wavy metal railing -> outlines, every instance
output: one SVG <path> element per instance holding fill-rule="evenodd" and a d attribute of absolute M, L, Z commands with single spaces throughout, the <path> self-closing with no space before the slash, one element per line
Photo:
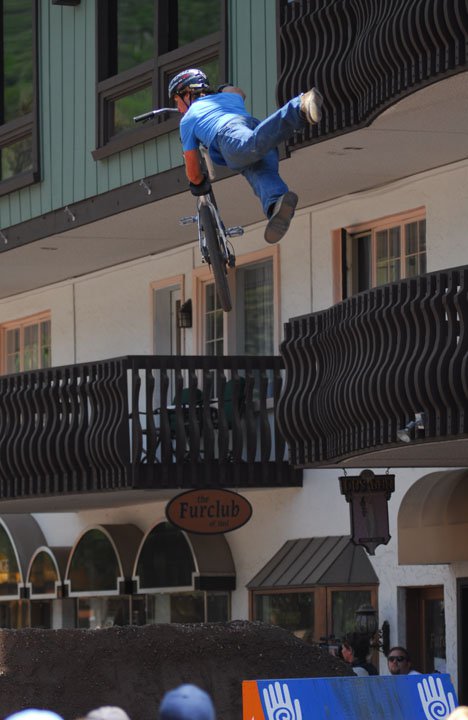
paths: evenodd
<path fill-rule="evenodd" d="M 467 69 L 468 15 L 466 0 L 360 0 L 341 2 L 334 0 L 279 0 L 280 51 L 277 93 L 279 105 L 316 84 L 323 91 L 325 99 L 323 120 L 320 125 L 295 136 L 289 146 L 363 126 L 398 99 L 430 83 Z"/>
<path fill-rule="evenodd" d="M 120 359 L 65 367 L 53 368 L 0 377 L 0 498 L 8 498 L 121 488 L 127 485 L 127 465 L 129 451 L 127 397 L 127 375 L 125 359 Z"/>
<path fill-rule="evenodd" d="M 330 463 L 373 449 L 381 449 L 397 442 L 397 431 L 414 419 L 416 413 L 424 412 L 424 429 L 413 442 L 467 437 L 468 431 L 468 266 L 425 275 L 376 288 L 353 297 L 324 311 L 291 320 L 285 327 L 285 338 L 280 349 L 287 369 L 284 389 L 278 404 L 277 422 L 290 447 L 292 463 L 297 466 L 311 466 Z"/>
<path fill-rule="evenodd" d="M 274 422 L 274 409 L 281 390 L 282 358 L 129 357 L 42 370 L 0 377 L 0 499 L 81 493 L 129 488 L 201 487 L 225 485 L 240 486 L 300 484 L 301 476 L 285 459 L 285 443 Z M 232 379 L 232 413 L 227 409 L 226 382 Z M 188 403 L 183 403 L 182 387 L 189 387 Z M 245 381 L 245 398 L 242 404 L 237 400 Z M 196 397 L 199 390 L 203 396 L 200 403 Z"/>

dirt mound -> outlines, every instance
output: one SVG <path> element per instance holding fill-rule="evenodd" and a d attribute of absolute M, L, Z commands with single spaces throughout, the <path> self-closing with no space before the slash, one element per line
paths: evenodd
<path fill-rule="evenodd" d="M 132 720 L 156 720 L 159 702 L 165 691 L 185 682 L 192 682 L 207 690 L 213 696 L 219 720 L 238 720 L 242 719 L 241 684 L 243 679 L 340 676 L 353 674 L 347 665 L 319 647 L 302 642 L 280 628 L 264 624 L 237 621 L 229 623 L 116 627 L 98 630 L 0 630 L 0 714 L 2 718 L 15 711 L 28 707 L 53 709 L 67 720 L 72 720 L 101 705 L 117 705 L 125 709 Z"/>

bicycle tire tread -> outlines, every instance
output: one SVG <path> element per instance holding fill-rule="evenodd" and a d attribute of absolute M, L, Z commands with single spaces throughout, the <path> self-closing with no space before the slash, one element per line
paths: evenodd
<path fill-rule="evenodd" d="M 223 311 L 228 312 L 232 309 L 232 302 L 228 283 L 226 262 L 221 252 L 218 239 L 218 232 L 210 208 L 203 204 L 200 208 L 200 215 L 205 234 L 206 243 L 213 272 L 217 294 Z"/>

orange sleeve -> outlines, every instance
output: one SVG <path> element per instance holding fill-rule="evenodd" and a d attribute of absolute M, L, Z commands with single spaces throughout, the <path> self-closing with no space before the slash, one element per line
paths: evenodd
<path fill-rule="evenodd" d="M 201 169 L 199 155 L 199 150 L 189 150 L 184 152 L 184 157 L 186 174 L 189 181 L 197 185 L 203 181 L 204 177 Z"/>

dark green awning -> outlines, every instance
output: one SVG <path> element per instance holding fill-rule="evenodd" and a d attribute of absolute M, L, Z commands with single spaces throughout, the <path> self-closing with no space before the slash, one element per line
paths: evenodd
<path fill-rule="evenodd" d="M 353 543 L 349 536 L 329 536 L 291 540 L 287 541 L 263 568 L 246 586 L 250 589 L 265 589 L 296 588 L 323 585 L 371 585 L 378 584 L 378 578 L 364 548 Z"/>

